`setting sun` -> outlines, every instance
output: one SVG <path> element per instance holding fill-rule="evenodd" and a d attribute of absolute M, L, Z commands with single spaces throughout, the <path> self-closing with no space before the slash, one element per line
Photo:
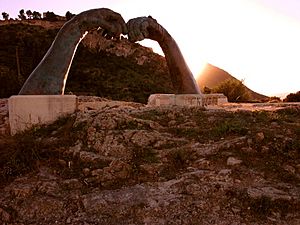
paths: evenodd
<path fill-rule="evenodd" d="M 186 62 L 187 63 L 195 78 L 196 80 L 201 73 L 207 64 L 207 60 L 201 57 L 200 54 L 195 53 L 195 55 L 187 57 L 185 56 L 188 55 L 187 52 L 184 52 L 184 49 L 181 49 L 183 55 L 184 55 Z M 153 51 L 161 55 L 165 55 L 164 54 L 158 43 L 154 41 L 150 40 L 144 40 L 140 42 L 138 42 L 142 45 L 152 48 Z"/>

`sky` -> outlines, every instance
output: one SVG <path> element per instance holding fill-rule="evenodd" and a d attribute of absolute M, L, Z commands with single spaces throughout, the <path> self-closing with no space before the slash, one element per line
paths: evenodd
<path fill-rule="evenodd" d="M 121 14 L 125 21 L 135 17 L 151 15 L 173 36 L 180 48 L 190 68 L 195 76 L 199 74 L 206 63 L 210 63 L 225 70 L 238 79 L 242 80 L 251 90 L 270 96 L 278 96 L 283 93 L 290 93 L 300 91 L 300 0 L 196 0 L 173 1 L 169 0 L 87 0 L 83 1 L 75 0 L 0 0 L 0 11 L 9 13 L 10 17 L 16 18 L 20 9 L 43 12 L 52 11 L 59 15 L 64 15 L 68 11 L 76 14 L 92 8 L 109 8 Z M 162 54 L 160 47 L 156 42 L 147 40 L 140 43 L 144 45 L 151 47 L 157 52 Z"/>

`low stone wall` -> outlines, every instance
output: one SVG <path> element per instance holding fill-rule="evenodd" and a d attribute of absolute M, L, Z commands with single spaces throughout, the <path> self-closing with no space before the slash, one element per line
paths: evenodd
<path fill-rule="evenodd" d="M 30 128 L 34 125 L 39 124 L 45 124 L 53 122 L 59 118 L 68 114 L 74 113 L 78 107 L 77 102 L 77 97 L 74 95 L 16 95 L 18 96 L 13 96 L 8 99 L 9 116 L 10 132 L 13 135 L 18 132 L 23 131 Z"/>
<path fill-rule="evenodd" d="M 148 106 L 168 106 L 172 105 L 183 106 L 199 106 L 203 107 L 219 105 L 223 104 L 228 102 L 227 97 L 222 94 L 154 94 L 149 97 L 148 102 Z"/>
<path fill-rule="evenodd" d="M 227 97 L 222 94 L 203 94 L 203 106 L 220 105 L 227 103 L 228 103 L 228 101 Z"/>

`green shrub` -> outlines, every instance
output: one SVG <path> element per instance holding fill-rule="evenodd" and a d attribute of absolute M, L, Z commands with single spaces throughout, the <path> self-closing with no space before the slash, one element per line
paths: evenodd
<path fill-rule="evenodd" d="M 286 102 L 300 102 L 300 91 L 296 92 L 298 93 L 291 93 L 288 95 L 287 96 L 283 101 Z"/>
<path fill-rule="evenodd" d="M 227 97 L 229 102 L 248 102 L 250 99 L 250 94 L 246 87 L 243 83 L 243 81 L 241 81 L 234 79 L 230 78 L 228 79 L 227 79 L 214 88 L 213 87 L 213 92 L 216 93 L 222 93 Z"/>

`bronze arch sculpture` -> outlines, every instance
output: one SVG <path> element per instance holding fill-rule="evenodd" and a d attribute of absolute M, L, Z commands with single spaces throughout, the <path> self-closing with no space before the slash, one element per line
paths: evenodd
<path fill-rule="evenodd" d="M 31 74 L 21 89 L 18 95 L 63 95 L 70 67 L 78 45 L 88 32 L 101 27 L 108 38 L 119 38 L 121 34 L 128 34 L 129 40 L 133 42 L 139 41 L 148 38 L 157 41 L 160 45 L 165 55 L 170 73 L 172 82 L 177 94 L 201 94 L 198 86 L 193 76 L 184 59 L 178 46 L 175 41 L 167 31 L 151 17 L 140 17 L 129 20 L 126 25 L 121 15 L 109 9 L 103 8 L 85 11 L 79 14 L 74 17 L 61 28 L 51 46 L 41 61 Z"/>

